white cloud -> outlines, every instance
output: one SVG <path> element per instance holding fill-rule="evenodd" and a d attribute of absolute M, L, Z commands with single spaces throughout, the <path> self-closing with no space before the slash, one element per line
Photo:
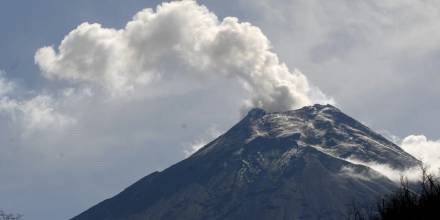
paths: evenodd
<path fill-rule="evenodd" d="M 431 140 L 428 140 L 426 136 L 422 135 L 410 135 L 402 139 L 396 136 L 385 130 L 382 133 L 391 138 L 394 142 L 399 143 L 401 148 L 422 162 L 424 167 L 426 167 L 428 172 L 435 175 L 440 175 L 440 140 L 435 141 Z M 386 164 L 381 164 L 373 162 L 360 161 L 354 158 L 350 158 L 346 160 L 355 164 L 360 164 L 369 167 L 386 176 L 390 179 L 395 182 L 399 182 L 401 177 L 405 177 L 412 181 L 419 181 L 422 175 L 421 171 L 421 167 L 418 166 L 402 170 L 395 169 L 390 166 Z"/>
<path fill-rule="evenodd" d="M 305 75 L 298 71 L 290 71 L 284 63 L 280 62 L 277 55 L 272 52 L 269 41 L 259 28 L 244 22 L 239 22 L 237 18 L 227 17 L 221 21 L 205 7 L 199 5 L 194 1 L 188 0 L 161 4 L 156 10 L 145 9 L 135 15 L 131 21 L 122 29 L 103 28 L 100 24 L 83 23 L 67 35 L 56 50 L 52 46 L 39 49 L 35 55 L 35 60 L 46 78 L 68 80 L 80 83 L 91 83 L 100 85 L 113 95 L 117 95 L 140 90 L 138 89 L 162 81 L 172 80 L 180 77 L 198 80 L 225 78 L 238 79 L 250 97 L 245 97 L 245 107 L 261 107 L 271 111 L 287 110 L 311 104 L 316 101 L 331 102 L 322 92 L 310 85 Z"/>
<path fill-rule="evenodd" d="M 202 139 L 197 139 L 188 147 L 184 151 L 186 157 L 188 157 L 190 156 L 197 151 L 207 144 L 209 141 L 210 140 Z"/>
<path fill-rule="evenodd" d="M 428 140 L 426 136 L 422 135 L 410 135 L 402 139 L 386 131 L 383 132 L 395 142 L 395 143 L 399 143 L 400 147 L 407 152 L 416 158 L 421 161 L 426 168 L 429 173 L 437 175 L 440 174 L 440 140 L 435 141 L 431 140 Z M 414 167 L 404 170 L 398 170 L 393 168 L 386 164 L 381 164 L 372 162 L 368 162 L 360 161 L 352 158 L 347 161 L 357 164 L 361 164 L 369 167 L 381 173 L 389 178 L 394 181 L 398 182 L 402 176 L 407 178 L 412 181 L 419 181 L 422 174 L 421 171 L 421 167 Z"/>
<path fill-rule="evenodd" d="M 43 95 L 39 95 L 29 99 L 21 101 L 7 97 L 0 97 L 0 113 L 6 114 L 16 123 L 17 123 L 24 128 L 23 134 L 26 135 L 31 133 L 34 131 L 44 129 L 60 129 L 68 125 L 75 123 L 74 119 L 66 115 L 64 115 L 56 111 L 56 104 L 54 100 L 49 96 Z"/>
<path fill-rule="evenodd" d="M 5 72 L 1 70 L 0 71 L 0 97 L 4 96 L 5 95 L 13 90 L 15 86 L 14 83 L 13 83 L 9 81 L 4 78 Z"/>
<path fill-rule="evenodd" d="M 21 99 L 15 98 L 13 93 L 16 87 L 15 83 L 9 80 L 4 77 L 4 72 L 0 71 L 0 114 L 5 115 L 12 121 L 23 129 L 22 135 L 26 135 L 38 130 L 51 128 L 60 129 L 67 125 L 75 123 L 74 119 L 66 115 L 59 113 L 56 109 L 58 103 L 49 95 L 37 95 L 33 97 Z"/>
<path fill-rule="evenodd" d="M 403 139 L 401 146 L 404 150 L 411 154 L 415 157 L 423 162 L 428 166 L 428 170 L 433 173 L 438 174 L 440 170 L 440 140 L 435 141 L 429 140 L 423 135 L 410 135 Z"/>
<path fill-rule="evenodd" d="M 428 140 L 426 136 L 422 135 L 410 135 L 404 138 L 403 140 L 399 137 L 394 135 L 385 129 L 380 132 L 386 137 L 394 142 L 399 144 L 401 148 L 422 162 L 424 167 L 426 167 L 428 172 L 436 175 L 440 174 L 440 140 L 436 141 Z M 350 158 L 346 160 L 355 164 L 360 164 L 369 167 L 387 177 L 393 181 L 397 183 L 401 180 L 401 177 L 405 177 L 410 181 L 419 181 L 422 175 L 422 170 L 420 166 L 413 167 L 403 170 L 395 169 L 387 164 L 383 164 L 377 163 L 370 161 L 369 162 L 363 161 L 354 158 Z"/>
<path fill-rule="evenodd" d="M 386 164 L 382 164 L 370 161 L 369 162 L 363 161 L 353 158 L 348 158 L 347 161 L 354 164 L 357 164 L 366 166 L 372 169 L 385 176 L 391 180 L 396 183 L 400 183 L 402 177 L 406 178 L 410 181 L 416 181 L 420 180 L 421 174 L 421 167 L 413 167 L 403 170 L 395 169 L 390 166 L 391 165 Z"/>
<path fill-rule="evenodd" d="M 219 130 L 216 126 L 210 126 L 206 131 L 202 138 L 201 137 L 193 141 L 192 142 L 192 143 L 187 146 L 185 146 L 185 148 L 184 152 L 186 157 L 188 157 L 190 156 L 197 151 L 216 138 L 220 136 L 223 132 Z"/>

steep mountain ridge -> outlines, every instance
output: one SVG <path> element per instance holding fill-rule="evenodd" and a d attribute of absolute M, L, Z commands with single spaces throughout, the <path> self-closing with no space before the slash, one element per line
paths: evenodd
<path fill-rule="evenodd" d="M 396 185 L 384 176 L 366 166 L 350 163 L 348 159 L 385 164 L 396 169 L 408 168 L 420 164 L 417 160 L 392 143 L 331 105 L 314 105 L 292 111 L 268 113 L 261 109 L 252 109 L 246 117 L 227 132 L 208 144 L 190 157 L 161 172 L 156 172 L 143 178 L 114 197 L 96 205 L 73 219 L 78 220 L 92 219 L 96 220 L 149 219 L 328 219 L 343 219 L 349 204 L 355 201 L 362 206 L 367 206 L 375 202 L 378 197 L 394 190 Z"/>

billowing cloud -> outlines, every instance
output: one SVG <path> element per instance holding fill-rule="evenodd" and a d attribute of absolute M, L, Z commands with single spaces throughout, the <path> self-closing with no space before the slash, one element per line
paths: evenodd
<path fill-rule="evenodd" d="M 435 141 L 431 140 L 428 140 L 426 136 L 422 135 L 411 135 L 403 139 L 401 146 L 404 150 L 411 154 L 418 159 L 425 163 L 430 171 L 436 174 L 440 172 L 440 140 Z"/>
<path fill-rule="evenodd" d="M 221 21 L 205 7 L 199 5 L 194 1 L 188 0 L 161 4 L 156 10 L 146 9 L 136 14 L 130 22 L 122 29 L 105 28 L 98 24 L 83 23 L 67 35 L 56 50 L 52 46 L 39 49 L 35 56 L 35 60 L 46 78 L 73 81 L 79 83 L 91 83 L 100 85 L 113 95 L 134 91 L 157 82 L 175 79 L 181 77 L 199 80 L 226 78 L 238 79 L 241 84 L 248 92 L 248 97 L 244 97 L 246 107 L 260 107 L 270 111 L 279 111 L 297 108 L 317 101 L 330 102 L 318 89 L 311 86 L 305 75 L 298 71 L 290 71 L 284 63 L 280 62 L 277 55 L 272 52 L 269 41 L 259 28 L 244 22 L 239 22 L 237 18 L 227 17 Z"/>

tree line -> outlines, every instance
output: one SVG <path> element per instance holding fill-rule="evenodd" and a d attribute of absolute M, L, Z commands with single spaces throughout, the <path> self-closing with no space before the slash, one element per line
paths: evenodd
<path fill-rule="evenodd" d="M 429 220 L 440 219 L 440 183 L 439 178 L 427 172 L 426 168 L 422 168 L 422 178 L 416 183 L 415 187 L 409 184 L 407 179 L 401 177 L 401 184 L 398 190 L 378 201 L 375 208 L 366 210 L 365 208 L 358 208 L 354 204 L 348 214 L 348 220 L 393 220 L 397 219 L 402 220 L 414 220 L 418 219 Z"/>

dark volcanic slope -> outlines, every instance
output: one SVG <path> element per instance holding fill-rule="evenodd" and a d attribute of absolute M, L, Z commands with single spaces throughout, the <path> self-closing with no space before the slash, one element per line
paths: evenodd
<path fill-rule="evenodd" d="M 102 202 L 74 218 L 74 220 L 115 220 L 130 219 L 134 220 L 155 219 L 271 219 L 343 219 L 348 207 L 354 200 L 361 205 L 373 204 L 379 196 L 394 190 L 396 186 L 390 180 L 366 166 L 353 164 L 347 161 L 356 160 L 385 164 L 391 167 L 401 169 L 419 165 L 418 161 L 395 145 L 332 106 L 315 105 L 297 110 L 280 113 L 267 113 L 260 109 L 251 110 L 245 118 L 226 133 L 204 147 L 189 158 L 161 172 L 156 172 L 145 177 L 116 196 Z"/>

